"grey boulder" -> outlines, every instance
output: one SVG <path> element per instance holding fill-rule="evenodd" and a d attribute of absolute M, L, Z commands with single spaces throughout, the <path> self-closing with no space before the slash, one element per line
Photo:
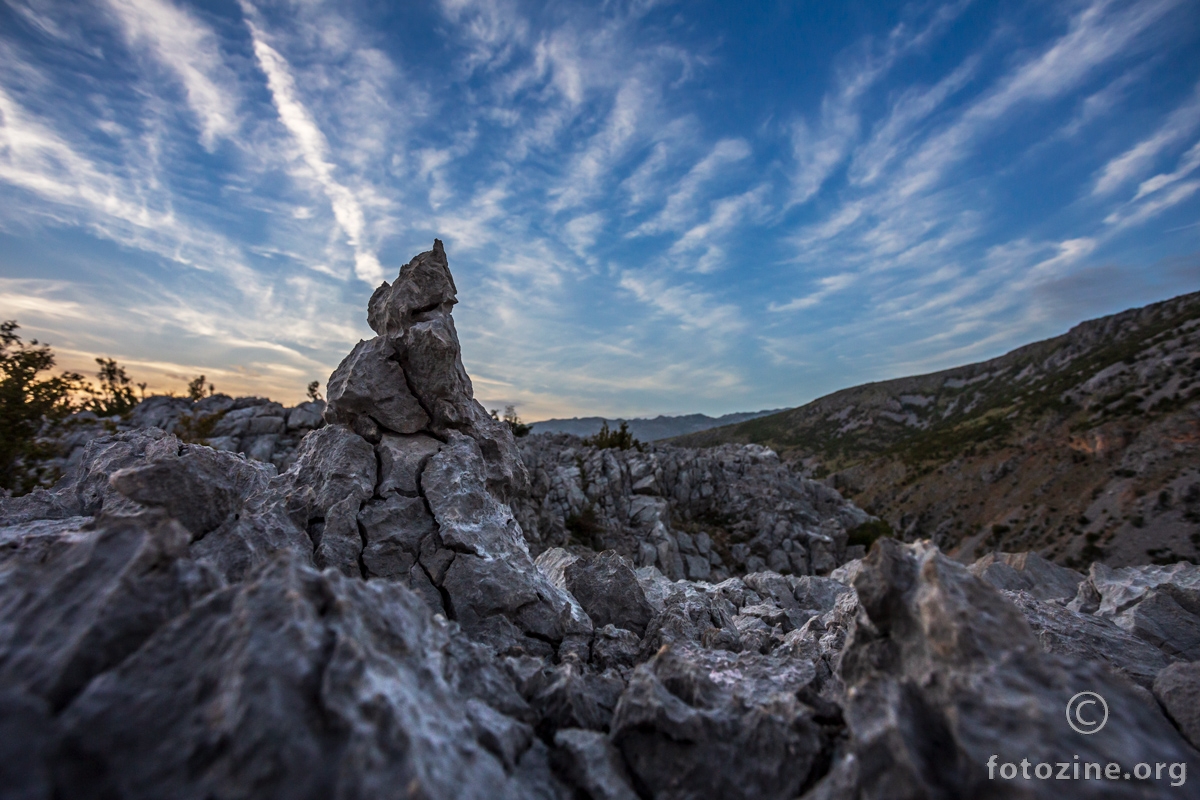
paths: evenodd
<path fill-rule="evenodd" d="M 1106 665 L 1115 672 L 1148 689 L 1153 685 L 1156 676 L 1173 661 L 1158 648 L 1142 639 L 1127 632 L 1106 618 L 1075 612 L 1056 604 L 1043 602 L 1024 592 L 1004 592 L 1005 596 L 1021 611 L 1043 650 L 1050 653 L 1070 656 Z"/>
<path fill-rule="evenodd" d="M 361 418 L 368 417 L 376 424 L 392 432 L 410 434 L 422 430 L 429 423 L 429 418 L 419 402 L 409 390 L 404 371 L 394 358 L 396 346 L 383 336 L 366 341 L 360 341 L 332 374 L 328 382 L 328 400 L 324 416 L 327 422 L 352 425 Z"/>
<path fill-rule="evenodd" d="M 1133 765 L 1139 762 L 1185 763 L 1194 771 L 1197 756 L 1159 711 L 1129 685 L 1097 664 L 1043 653 L 1022 614 L 994 589 L 927 544 L 906 545 L 885 538 L 876 542 L 855 581 L 861 609 L 841 657 L 840 672 L 847 689 L 845 713 L 851 739 L 847 754 L 838 760 L 825 782 L 842 796 L 879 797 L 977 797 L 1020 792 L 1029 797 L 1061 798 L 1062 786 L 1050 780 L 1004 781 L 987 764 L 1072 762 Z M 1083 690 L 1103 696 L 1109 713 L 1106 726 L 1089 736 L 1072 731 L 1065 714 L 1069 701 Z M 1172 796 L 1168 783 L 1140 782 L 1121 786 L 1122 792 L 1136 796 Z M 1075 796 L 1108 796 L 1115 790 L 1103 781 L 1078 781 L 1070 788 Z"/>
<path fill-rule="evenodd" d="M 646 599 L 630 564 L 614 551 L 605 551 L 599 554 L 584 556 L 565 567 L 563 573 L 566 588 L 578 601 L 596 626 L 613 625 L 643 635 L 653 615 L 653 611 Z"/>
<path fill-rule="evenodd" d="M 970 572 L 998 589 L 1006 591 L 1024 591 L 1039 600 L 1070 599 L 1076 596 L 1079 585 L 1084 579 L 1081 574 L 1050 562 L 1033 552 L 1017 553 L 988 553 L 969 567 Z"/>
<path fill-rule="evenodd" d="M 1175 663 L 1161 672 L 1156 679 L 1153 686 L 1154 695 L 1181 732 L 1194 747 L 1200 750 L 1200 663 Z"/>
<path fill-rule="evenodd" d="M 765 681 L 745 681 L 736 657 L 724 658 L 690 648 L 668 647 L 635 670 L 612 720 L 612 739 L 643 794 L 664 800 L 711 798 L 769 800 L 795 797 L 806 784 L 822 749 L 821 731 L 810 710 L 796 695 L 814 675 L 810 664 L 791 681 L 776 675 Z"/>

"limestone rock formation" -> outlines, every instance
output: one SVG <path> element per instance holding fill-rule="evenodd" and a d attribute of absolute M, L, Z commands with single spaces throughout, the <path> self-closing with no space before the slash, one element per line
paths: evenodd
<path fill-rule="evenodd" d="M 1156 677 L 1153 686 L 1154 694 L 1181 732 L 1194 747 L 1200 748 L 1200 663 L 1176 663 L 1165 669 Z"/>
<path fill-rule="evenodd" d="M 804 478 L 784 464 L 767 448 L 751 445 L 698 450 L 652 444 L 647 451 L 594 448 L 567 434 L 538 434 L 521 439 L 521 455 L 531 474 L 531 492 L 515 504 L 516 514 L 534 551 L 577 543 L 596 550 L 613 549 L 638 566 L 654 566 L 670 578 L 719 581 L 732 575 L 769 570 L 799 575 L 823 574 L 862 552 L 847 546 L 847 533 L 871 518 L 824 484 Z"/>
<path fill-rule="evenodd" d="M 858 797 L 984 797 L 998 790 L 986 767 L 987 761 L 1015 763 L 1027 758 L 1032 764 L 1070 762 L 1132 765 L 1155 760 L 1195 765 L 1198 757 L 1154 705 L 1096 664 L 1044 654 L 1020 612 L 990 587 L 928 545 L 906 546 L 884 539 L 870 553 L 854 582 L 861 608 L 841 659 L 841 676 L 847 687 L 846 719 L 852 741 L 848 752 L 834 768 L 830 784 L 854 785 Z M 1106 700 L 1110 722 L 1092 736 L 1064 730 L 1063 712 L 1074 695 L 1082 691 L 1096 692 Z M 1009 790 L 1011 796 L 1060 797 L 1064 790 L 1052 781 L 1031 780 Z M 1110 796 L 1112 788 L 1081 781 L 1070 788 L 1072 796 Z M 1165 796 L 1167 788 L 1143 784 L 1129 791 L 1129 796 Z"/>
<path fill-rule="evenodd" d="M 207 445 L 217 450 L 243 454 L 257 461 L 274 465 L 278 471 L 285 471 L 293 463 L 299 443 L 307 433 L 323 426 L 324 401 L 309 401 L 290 408 L 260 397 L 233 398 L 225 395 L 214 395 L 198 401 L 171 396 L 153 396 L 142 401 L 128 415 L 100 418 L 91 411 L 79 412 L 58 423 L 45 425 L 38 439 L 40 449 L 52 455 L 29 466 L 34 472 L 44 475 L 66 475 L 79 465 L 90 442 L 110 435 L 154 428 L 174 434 L 186 442 Z"/>
<path fill-rule="evenodd" d="M 1070 796 L 1177 797 L 1179 769 L 1196 776 L 1195 568 L 1189 564 L 1073 573 L 1028 554 L 994 554 L 964 569 L 929 544 L 880 539 L 861 560 L 845 534 L 868 517 L 831 489 L 799 478 L 763 449 L 594 451 L 566 438 L 545 437 L 523 450 L 535 476 L 530 493 L 514 439 L 473 400 L 450 314 L 456 291 L 439 242 L 372 295 L 368 317 L 378 336 L 357 346 L 331 379 L 326 423 L 316 424 L 314 407 L 283 412 L 259 402 L 228 410 L 238 437 L 284 436 L 295 419 L 310 429 L 277 464 L 183 440 L 159 427 L 135 427 L 88 439 L 54 488 L 0 501 L 0 795 L 24 798 L 531 798 L 542 800 L 1045 797 L 1068 794 L 1056 782 L 992 776 L 988 759 L 1164 765 L 1154 779 L 1074 781 Z M 1112 720 L 1094 737 L 1073 733 L 1062 713 L 1072 694 L 1087 690 L 1104 696 Z M 137 414 L 184 432 L 173 403 L 146 403 Z M 565 537 L 589 533 L 592 549 Z"/>

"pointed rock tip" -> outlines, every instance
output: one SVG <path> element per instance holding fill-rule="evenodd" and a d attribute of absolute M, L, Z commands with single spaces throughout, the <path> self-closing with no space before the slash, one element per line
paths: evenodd
<path fill-rule="evenodd" d="M 455 304 L 457 290 L 452 277 L 442 241 L 435 238 L 432 250 L 419 253 L 407 264 L 402 267 L 394 283 L 389 285 L 386 281 L 375 290 L 368 303 L 368 324 L 379 334 L 395 335 L 404 329 L 413 313 L 423 309 L 427 310 L 442 304 Z"/>

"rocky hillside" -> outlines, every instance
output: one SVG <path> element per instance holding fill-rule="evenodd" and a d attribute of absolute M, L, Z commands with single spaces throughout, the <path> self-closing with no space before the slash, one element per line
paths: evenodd
<path fill-rule="evenodd" d="M 184 440 L 155 426 L 92 438 L 55 487 L 0 503 L 0 795 L 28 800 L 422 798 L 426 800 L 760 800 L 969 797 L 1182 797 L 1200 769 L 1200 568 L 1190 564 L 1110 569 L 1096 563 L 1086 576 L 1028 554 L 989 555 L 966 569 L 929 544 L 879 539 L 865 557 L 816 575 L 846 556 L 834 534 L 866 517 L 833 490 L 796 476 L 760 446 L 728 447 L 702 455 L 675 450 L 593 452 L 564 436 L 526 444 L 534 485 L 509 430 L 474 401 L 451 315 L 457 292 L 437 241 L 371 296 L 367 318 L 377 336 L 357 344 L 331 376 L 323 425 L 302 436 L 282 473 L 274 463 Z M 741 561 L 700 564 L 703 530 L 688 534 L 688 519 L 708 514 L 749 537 L 748 575 L 715 580 Z M 1112 725 L 1074 733 L 1062 712 L 1081 691 L 1100 693 Z M 1049 768 L 1076 760 L 1096 772 L 1065 787 L 1049 779 L 1016 778 L 1017 762 Z M 592 540 L 548 547 L 573 529 L 561 515 L 593 508 Z M 752 560 L 761 545 L 787 576 Z M 637 562 L 606 549 L 608 536 L 637 555 Z M 276 423 L 241 423 L 242 438 Z M 528 520 L 536 561 L 518 517 Z"/>
<path fill-rule="evenodd" d="M 533 556 L 553 547 L 581 545 L 597 550 L 614 549 L 640 566 L 654 566 L 673 579 L 719 580 L 769 567 L 780 574 L 825 574 L 844 561 L 861 556 L 865 548 L 848 540 L 873 519 L 826 485 L 804 477 L 781 463 L 774 451 L 755 445 L 692 449 L 650 444 L 639 450 L 597 449 L 568 434 L 534 434 L 518 440 L 520 456 L 532 479 L 529 487 L 510 501 Z M 181 441 L 241 455 L 285 473 L 296 461 L 303 437 L 325 425 L 323 400 L 288 408 L 264 398 L 216 395 L 199 401 L 167 396 L 150 397 L 124 416 L 101 417 L 83 411 L 44 429 L 38 445 L 51 456 L 28 466 L 42 475 L 68 475 L 82 464 L 91 442 L 117 434 L 155 429 L 176 435 Z"/>
<path fill-rule="evenodd" d="M 676 439 L 680 445 L 707 446 L 733 442 L 767 444 L 811 475 L 824 478 L 870 512 L 882 516 L 908 540 L 928 537 L 965 560 L 992 550 L 1036 550 L 1061 563 L 1079 565 L 1098 560 L 1111 565 L 1200 559 L 1200 292 L 1081 324 L 1064 335 L 1024 347 L 992 360 L 931 374 L 849 388 L 787 412 Z"/>
<path fill-rule="evenodd" d="M 324 425 L 325 402 L 317 400 L 290 407 L 259 397 L 232 398 L 226 395 L 215 395 L 196 401 L 186 398 L 158 395 L 143 400 L 127 414 L 101 418 L 91 411 L 78 412 L 60 421 L 45 424 L 36 442 L 45 457 L 24 466 L 32 475 L 55 479 L 79 465 L 89 442 L 108 435 L 154 427 L 177 436 L 183 441 L 207 445 L 219 450 L 244 454 L 256 460 L 274 465 L 280 471 L 285 471 L 294 461 L 298 445 L 306 434 Z"/>
<path fill-rule="evenodd" d="M 595 550 L 615 550 L 639 566 L 655 566 L 669 578 L 720 581 L 732 576 L 769 569 L 782 574 L 826 574 L 843 561 L 863 555 L 862 545 L 847 547 L 849 537 L 871 518 L 828 486 L 803 477 L 781 463 L 775 453 L 758 445 L 733 445 L 710 449 L 689 449 L 658 445 L 639 450 L 597 449 L 568 434 L 533 434 L 519 441 L 520 453 L 532 479 L 529 492 L 517 500 L 514 509 L 531 548 L 536 554 L 549 547 L 578 545 Z"/>
<path fill-rule="evenodd" d="M 660 415 L 654 418 L 612 419 L 592 417 L 544 420 L 530 424 L 534 433 L 565 433 L 583 437 L 594 436 L 605 423 L 614 431 L 625 422 L 631 435 L 642 442 L 652 442 L 737 423 L 777 413 L 779 410 L 764 410 L 756 412 L 739 412 L 716 417 L 699 414 L 676 416 Z"/>

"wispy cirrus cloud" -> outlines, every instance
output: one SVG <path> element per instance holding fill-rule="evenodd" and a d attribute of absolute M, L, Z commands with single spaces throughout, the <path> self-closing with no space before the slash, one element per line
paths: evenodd
<path fill-rule="evenodd" d="M 377 257 L 364 240 L 365 220 L 362 206 L 356 194 L 337 180 L 328 141 L 298 96 L 295 82 L 285 59 L 263 39 L 262 33 L 249 21 L 255 54 L 264 73 L 280 120 L 292 136 L 299 155 L 306 169 L 305 175 L 317 183 L 330 201 L 335 219 L 354 251 L 354 272 L 361 280 L 377 283 L 383 279 L 383 270 Z"/>
<path fill-rule="evenodd" d="M 219 139 L 231 136 L 238 131 L 236 87 L 236 77 L 224 62 L 216 35 L 184 9 L 164 0 L 107 0 L 108 6 L 118 19 L 127 38 L 131 44 L 148 48 L 155 59 L 169 69 L 184 88 L 187 103 L 200 123 L 202 144 L 211 150 Z"/>
<path fill-rule="evenodd" d="M 1110 194 L 1126 183 L 1135 179 L 1152 168 L 1154 161 L 1165 150 L 1188 137 L 1200 126 L 1200 83 L 1191 96 L 1183 105 L 1173 111 L 1158 130 L 1104 165 L 1092 191 L 1093 196 Z"/>
<path fill-rule="evenodd" d="M 730 21 L 715 4 L 619 1 L 592 6 L 470 0 L 386 5 L 270 0 L 203 8 L 185 0 L 108 0 L 98 7 L 43 0 L 7 0 L 0 13 L 0 229 L 14 256 L 0 257 L 0 303 L 85 363 L 90 352 L 119 356 L 165 382 L 197 370 L 292 399 L 364 334 L 362 307 L 373 286 L 439 235 L 445 240 L 461 292 L 457 313 L 465 360 L 485 404 L 518 403 L 527 418 L 576 413 L 715 412 L 793 404 L 837 387 L 984 355 L 1060 330 L 1066 313 L 1098 313 L 1184 287 L 1178 274 L 1143 263 L 1147 250 L 1187 253 L 1200 189 L 1195 90 L 1200 64 L 1183 0 L 1094 0 L 1065 6 L 980 0 L 866 10 L 853 25 L 834 14 L 820 25 L 781 6 L 752 7 Z M 90 293 L 111 309 L 85 327 L 79 317 Z M 48 241 L 63 253 L 47 277 L 35 263 Z M 1087 303 L 1052 302 L 1049 287 L 1068 287 Z M 1140 277 L 1118 282 L 1102 277 L 1113 263 Z"/>

